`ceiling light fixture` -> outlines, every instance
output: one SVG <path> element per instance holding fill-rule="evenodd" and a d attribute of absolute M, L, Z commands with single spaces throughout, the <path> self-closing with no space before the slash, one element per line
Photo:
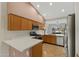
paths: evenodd
<path fill-rule="evenodd" d="M 65 12 L 65 10 L 63 9 L 60 11 Z"/>
<path fill-rule="evenodd" d="M 41 6 L 37 5 L 38 8 Z"/>
<path fill-rule="evenodd" d="M 52 3 L 49 3 L 50 6 L 52 6 Z"/>

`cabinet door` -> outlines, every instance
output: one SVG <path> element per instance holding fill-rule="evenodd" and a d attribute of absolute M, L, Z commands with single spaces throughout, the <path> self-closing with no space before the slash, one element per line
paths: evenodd
<path fill-rule="evenodd" d="M 51 35 L 51 43 L 56 44 L 56 40 L 57 40 L 55 35 Z"/>
<path fill-rule="evenodd" d="M 30 20 L 27 21 L 28 25 L 27 24 L 28 27 L 27 28 L 28 30 L 32 30 L 32 21 Z"/>
<path fill-rule="evenodd" d="M 21 21 L 21 30 L 25 30 L 28 29 L 28 23 L 26 19 L 22 18 Z"/>
<path fill-rule="evenodd" d="M 44 30 L 44 24 L 40 24 L 39 27 L 40 30 Z"/>
<path fill-rule="evenodd" d="M 44 42 L 50 43 L 51 41 L 51 37 L 48 36 L 50 35 L 44 35 L 43 38 Z"/>
<path fill-rule="evenodd" d="M 10 14 L 8 16 L 8 29 L 11 30 L 20 30 L 21 28 L 21 22 L 20 18 L 14 15 Z"/>
<path fill-rule="evenodd" d="M 56 36 L 50 35 L 44 35 L 43 38 L 44 42 L 56 44 Z"/>
<path fill-rule="evenodd" d="M 13 21 L 14 20 L 13 15 L 8 15 L 8 30 L 13 30 L 14 29 L 14 25 L 13 27 L 14 24 Z"/>
<path fill-rule="evenodd" d="M 13 16 L 14 18 L 13 22 L 13 26 L 14 30 L 21 30 L 21 18 L 17 16 Z"/>
<path fill-rule="evenodd" d="M 32 30 L 32 22 L 28 19 L 26 19 L 22 18 L 21 21 L 22 19 L 21 24 L 21 29 L 24 30 Z"/>
<path fill-rule="evenodd" d="M 30 53 L 31 51 L 31 56 L 34 57 L 42 57 L 43 52 L 42 49 L 42 45 L 44 44 L 40 43 L 38 44 L 33 47 L 32 46 Z"/>

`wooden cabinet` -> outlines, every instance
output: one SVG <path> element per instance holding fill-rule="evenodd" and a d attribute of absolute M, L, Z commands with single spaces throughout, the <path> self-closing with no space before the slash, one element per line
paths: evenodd
<path fill-rule="evenodd" d="M 41 38 L 45 41 L 44 42 L 56 44 L 56 36 L 54 35 L 45 35 Z"/>
<path fill-rule="evenodd" d="M 45 25 L 43 24 L 39 24 L 39 28 L 40 30 L 44 30 Z"/>
<path fill-rule="evenodd" d="M 21 30 L 32 30 L 32 22 L 28 19 L 26 19 L 22 18 L 21 21 Z"/>
<path fill-rule="evenodd" d="M 17 16 L 10 14 L 12 15 L 7 16 L 9 17 L 8 20 L 8 29 L 11 30 L 17 30 L 21 29 L 21 21 L 20 17 L 17 17 Z"/>
<path fill-rule="evenodd" d="M 34 57 L 42 57 L 43 52 L 42 49 L 42 45 L 43 47 L 42 43 L 40 43 L 38 44 L 33 47 L 32 46 L 31 52 L 31 56 Z"/>
<path fill-rule="evenodd" d="M 21 29 L 21 18 L 14 15 L 13 18 L 13 24 L 14 30 L 18 30 Z"/>
<path fill-rule="evenodd" d="M 32 31 L 32 21 L 30 20 L 26 21 L 28 22 L 28 26 L 27 29 L 30 30 L 31 29 Z"/>
<path fill-rule="evenodd" d="M 22 20 L 21 23 L 22 21 L 21 26 L 21 30 L 26 30 L 28 26 L 27 27 L 28 23 L 27 25 L 27 19 L 26 21 L 23 17 L 21 20 Z"/>
<path fill-rule="evenodd" d="M 15 23 L 12 21 L 14 21 L 13 17 L 14 19 L 13 15 L 8 15 L 8 30 L 13 30 L 14 28 L 13 24 Z"/>
<path fill-rule="evenodd" d="M 13 30 L 11 31 L 16 30 L 32 30 L 32 23 L 29 19 L 18 16 L 13 14 L 9 14 L 8 17 L 8 30 Z"/>
<path fill-rule="evenodd" d="M 8 30 L 13 30 L 11 31 L 16 30 L 32 30 L 32 25 L 36 25 L 39 26 L 39 29 L 43 29 L 43 26 L 41 26 L 42 24 L 36 21 L 34 21 L 30 19 L 19 16 L 12 14 L 8 14 Z"/>

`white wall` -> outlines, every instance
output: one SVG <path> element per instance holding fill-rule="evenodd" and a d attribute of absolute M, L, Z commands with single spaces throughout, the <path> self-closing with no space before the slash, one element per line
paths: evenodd
<path fill-rule="evenodd" d="M 76 2 L 75 5 L 75 22 L 76 30 L 75 28 L 76 34 L 75 32 L 76 36 L 75 34 L 76 38 L 76 43 L 75 41 L 76 45 L 75 48 L 76 46 L 76 55 L 78 55 L 79 57 L 79 2 Z"/>
<path fill-rule="evenodd" d="M 28 30 L 24 31 L 8 31 L 7 28 L 7 3 L 5 2 L 1 2 L 0 5 L 0 56 L 8 56 L 9 54 L 8 55 L 9 51 L 9 47 L 2 43 L 2 40 L 13 39 L 11 38 L 23 36 L 28 36 L 30 31 L 31 30 L 27 31 Z"/>
<path fill-rule="evenodd" d="M 0 4 L 0 16 L 1 14 L 1 2 Z M 0 17 L 0 25 L 1 23 L 1 15 Z M 1 53 L 1 48 L 0 49 L 0 53 Z M 1 37 L 1 35 L 0 33 L 0 39 Z M 0 44 L 1 43 L 1 39 L 0 40 Z M 1 31 L 0 30 L 0 32 L 1 32 Z M 0 54 L 0 55 L 1 55 L 2 54 Z M 1 47 L 1 45 L 0 46 Z"/>
<path fill-rule="evenodd" d="M 63 19 L 59 18 L 61 19 L 50 19 L 46 21 L 46 24 L 54 24 L 63 23 L 67 23 L 67 18 L 61 18 Z"/>
<path fill-rule="evenodd" d="M 2 47 L 3 45 L 2 45 L 2 40 L 4 40 L 5 37 L 4 28 L 5 28 L 4 24 L 3 24 L 4 22 L 2 21 L 8 17 L 6 17 L 6 13 L 8 13 L 5 11 L 3 12 L 3 10 L 6 10 L 6 6 L 5 6 L 6 4 L 3 5 L 2 3 L 0 3 L 2 5 L 0 6 L 0 14 L 1 14 L 0 16 L 2 17 L 0 18 L 0 56 L 4 55 L 2 54 L 3 47 Z M 8 49 L 5 47 L 5 49 Z M 2 10 L 2 9 L 4 9 Z M 3 7 L 2 7 L 3 6 Z"/>

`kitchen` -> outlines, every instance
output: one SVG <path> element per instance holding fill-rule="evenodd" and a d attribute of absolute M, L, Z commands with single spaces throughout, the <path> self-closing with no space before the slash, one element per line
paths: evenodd
<path fill-rule="evenodd" d="M 31 3 L 27 2 L 25 3 L 17 2 L 19 3 L 15 3 L 9 2 L 11 3 L 8 3 L 6 8 L 8 8 L 5 10 L 9 10 L 8 11 L 7 13 L 6 11 L 6 16 L 7 14 L 8 13 L 8 19 L 6 20 L 8 20 L 7 22 L 5 19 L 4 23 L 6 21 L 7 24 L 6 26 L 7 30 L 8 31 L 4 30 L 6 33 L 5 35 L 7 35 L 5 38 L 8 40 L 2 40 L 4 45 L 7 45 L 8 49 L 7 50 L 9 51 L 8 55 L 12 57 L 19 56 L 19 57 L 28 56 L 26 57 L 31 56 L 35 57 L 42 56 L 60 56 L 60 53 L 62 57 L 65 53 L 64 52 L 64 39 L 65 27 L 67 23 L 66 20 L 68 19 L 64 17 L 63 18 L 59 17 L 61 18 L 57 18 L 57 20 L 53 20 L 51 22 L 51 20 L 49 21 L 44 19 L 43 15 L 42 17 L 41 15 L 37 10 L 40 8 L 38 4 L 38 8 L 37 9 L 35 5 L 35 8 L 33 4 L 37 4 L 35 3 Z M 50 47 L 50 49 L 54 50 L 53 49 L 52 46 L 53 45 L 57 47 L 61 49 L 60 50 L 56 52 L 53 51 L 53 52 L 47 48 L 45 47 Z M 68 10 L 72 12 L 70 13 L 74 13 L 72 11 L 74 10 Z M 57 53 L 59 55 L 53 55 Z M 6 34 L 9 34 L 11 36 L 9 36 Z M 17 35 L 14 33 L 18 33 Z M 47 17 L 46 14 L 45 17 Z M 4 48 L 3 48 L 4 50 L 6 49 Z M 5 8 L 5 6 L 3 7 Z M 4 24 L 3 26 L 5 26 Z M 72 6 L 72 3 L 71 4 Z M 64 21 L 66 22 L 63 22 Z M 51 44 L 51 47 L 50 46 Z M 8 50 L 9 49 L 11 50 Z M 5 55 L 5 52 L 4 53 Z"/>

